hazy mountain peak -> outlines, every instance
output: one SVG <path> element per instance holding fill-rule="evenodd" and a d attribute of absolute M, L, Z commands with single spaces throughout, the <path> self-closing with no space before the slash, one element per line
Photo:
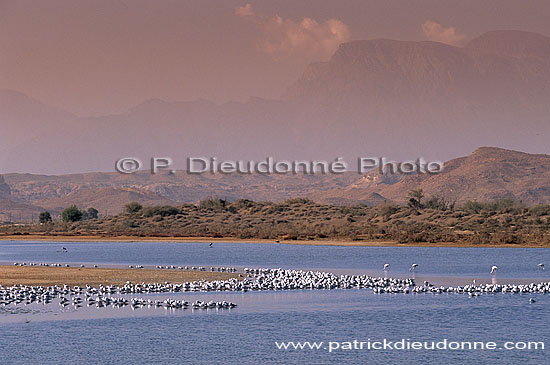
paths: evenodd
<path fill-rule="evenodd" d="M 135 114 L 157 112 L 161 112 L 166 110 L 184 108 L 214 108 L 218 106 L 215 103 L 209 100 L 205 99 L 198 99 L 191 101 L 168 101 L 158 98 L 152 98 L 147 100 L 146 100 L 132 108 L 127 112 L 130 114 Z"/>
<path fill-rule="evenodd" d="M 48 105 L 21 92 L 9 89 L 0 89 L 0 111 L 4 117 L 11 113 L 30 114 L 34 112 L 38 112 L 45 113 L 49 115 L 63 116 L 65 118 L 75 117 L 72 114 L 55 107 Z"/>
<path fill-rule="evenodd" d="M 362 92 L 376 95 L 382 93 L 390 87 L 392 93 L 411 88 L 419 95 L 424 95 L 423 90 L 440 90 L 447 85 L 463 87 L 474 86 L 479 89 L 480 77 L 487 75 L 487 71 L 500 61 L 500 56 L 522 58 L 535 56 L 544 61 L 534 64 L 529 61 L 524 64 L 504 65 L 499 76 L 505 79 L 514 78 L 518 73 L 523 80 L 528 75 L 532 77 L 549 71 L 543 67 L 550 62 L 550 38 L 536 33 L 519 31 L 491 31 L 471 40 L 465 48 L 429 41 L 405 41 L 386 39 L 358 40 L 341 44 L 329 61 L 314 63 L 308 66 L 300 79 L 290 86 L 285 97 L 289 99 L 309 99 L 314 96 L 318 99 L 339 95 L 347 88 L 355 94 Z M 498 58 L 489 58 L 486 54 L 491 54 Z M 469 90 L 464 90 L 463 94 L 468 94 Z M 471 80 L 477 82 L 472 85 Z"/>
<path fill-rule="evenodd" d="M 5 182 L 4 178 L 1 174 L 0 176 L 0 197 L 7 197 L 11 194 L 11 190 L 8 184 L 6 183 Z"/>
<path fill-rule="evenodd" d="M 524 152 L 496 147 L 483 146 L 476 149 L 471 155 L 467 156 L 468 157 L 484 158 L 489 157 L 493 158 L 498 157 L 504 159 L 510 159 L 516 157 L 526 157 L 532 158 L 539 157 L 548 158 L 550 161 L 550 156 L 543 154 L 532 154 Z"/>
<path fill-rule="evenodd" d="M 516 151 L 502 148 L 498 147 L 486 146 L 481 146 L 474 150 L 471 155 L 491 155 L 507 153 L 523 153 Z"/>
<path fill-rule="evenodd" d="M 546 58 L 550 57 L 550 37 L 545 36 L 537 33 L 517 30 L 498 30 L 496 31 L 490 31 L 483 34 L 478 37 L 473 39 L 466 45 L 466 49 L 470 50 L 474 50 L 485 53 L 496 53 L 502 55 L 518 57 L 527 56 L 537 56 Z"/>
<path fill-rule="evenodd" d="M 336 51 L 333 57 L 341 55 L 349 55 L 355 51 L 368 52 L 378 49 L 383 50 L 399 50 L 424 48 L 428 49 L 443 48 L 460 48 L 442 43 L 431 41 L 418 41 L 398 40 L 383 38 L 375 38 L 377 39 L 363 40 L 358 40 L 342 43 Z"/>
<path fill-rule="evenodd" d="M 462 203 L 471 200 L 485 201 L 495 199 L 509 198 L 523 202 L 530 205 L 537 204 L 548 204 L 550 200 L 550 155 L 532 154 L 495 147 L 481 147 L 465 157 L 456 158 L 446 162 L 443 172 L 438 174 L 392 175 L 396 180 L 390 184 L 380 183 L 377 177 L 378 172 L 374 172 L 345 188 L 340 188 L 315 194 L 314 199 L 323 202 L 338 202 L 348 204 L 354 203 L 373 193 L 377 193 L 384 197 L 397 202 L 406 202 L 408 191 L 421 188 L 427 196 L 437 195 Z"/>
<path fill-rule="evenodd" d="M 258 159 L 270 155 L 292 159 L 296 158 L 327 159 L 339 156 L 354 158 L 366 153 L 406 160 L 414 156 L 442 160 L 464 154 L 479 145 L 506 145 L 533 151 L 548 151 L 547 137 L 550 132 L 550 51 L 548 37 L 529 32 L 497 31 L 487 33 L 473 40 L 464 48 L 428 41 L 417 42 L 382 39 L 349 42 L 341 45 L 329 61 L 311 64 L 279 102 L 252 98 L 246 102 L 217 105 L 209 101 L 169 102 L 158 99 L 148 100 L 122 115 L 112 115 L 99 118 L 65 118 L 59 113 L 50 113 L 37 103 L 16 102 L 17 108 L 2 108 L 2 126 L 10 130 L 10 135 L 0 133 L 0 171 L 68 172 L 83 171 L 111 171 L 116 159 L 141 153 L 143 159 L 160 154 L 173 157 L 182 167 L 187 156 L 198 155 Z M 8 93 L 0 105 L 12 105 L 11 100 L 28 100 L 20 95 Z M 82 150 L 95 152 L 91 154 L 73 153 Z"/>

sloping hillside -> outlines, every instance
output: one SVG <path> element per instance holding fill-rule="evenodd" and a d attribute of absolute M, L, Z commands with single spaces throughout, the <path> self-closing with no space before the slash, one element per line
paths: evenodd
<path fill-rule="evenodd" d="M 461 203 L 471 200 L 483 201 L 506 198 L 524 202 L 529 205 L 550 204 L 550 155 L 537 155 L 491 147 L 481 147 L 468 156 L 451 160 L 445 163 L 444 171 L 438 174 L 430 175 L 422 174 L 405 176 L 381 175 L 378 171 L 370 173 L 347 187 L 312 195 L 315 200 L 323 202 L 329 202 L 339 199 L 349 205 L 375 193 L 395 202 L 405 202 L 409 191 L 413 189 L 422 189 L 428 195 L 437 195 Z"/>

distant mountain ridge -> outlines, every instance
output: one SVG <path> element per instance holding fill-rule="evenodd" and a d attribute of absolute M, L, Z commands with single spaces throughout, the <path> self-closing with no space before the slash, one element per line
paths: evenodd
<path fill-rule="evenodd" d="M 182 170 L 174 174 L 160 174 L 152 175 L 149 170 L 129 175 L 117 173 L 89 173 L 53 176 L 49 175 L 15 174 L 7 174 L 3 176 L 11 188 L 11 198 L 51 210 L 54 214 L 59 214 L 64 207 L 75 204 L 82 208 L 95 207 L 102 214 L 119 214 L 128 202 L 137 201 L 145 205 L 173 205 L 196 202 L 214 196 L 233 200 L 244 198 L 259 201 L 271 200 L 281 201 L 294 197 L 306 196 L 313 191 L 321 191 L 332 188 L 343 187 L 357 179 L 358 174 L 354 172 L 338 175 L 269 175 L 253 174 L 249 175 L 233 174 L 188 174 Z M 0 218 L 9 211 L 0 202 Z"/>
<path fill-rule="evenodd" d="M 491 31 L 474 38 L 463 48 L 428 41 L 418 42 L 380 39 L 343 43 L 329 61 L 312 64 L 278 101 L 253 98 L 244 103 L 215 104 L 205 100 L 186 102 L 167 102 L 157 99 L 147 101 L 122 114 L 99 117 L 80 118 L 46 106 L 19 93 L 5 91 L 0 94 L 0 125 L 10 134 L 0 133 L 0 172 L 65 173 L 79 171 L 113 171 L 114 162 L 121 157 L 136 156 L 146 160 L 154 156 L 171 156 L 181 169 L 188 156 L 215 156 L 226 159 L 258 159 L 270 156 L 280 159 L 318 159 L 331 160 L 339 156 L 352 160 L 360 156 L 383 156 L 403 160 L 420 157 L 443 160 L 466 154 L 483 144 L 533 152 L 549 152 L 547 140 L 550 130 L 550 38 L 536 33 L 517 31 Z"/>
<path fill-rule="evenodd" d="M 550 155 L 532 154 L 492 147 L 480 147 L 469 155 L 446 162 L 443 172 L 436 174 L 396 175 L 381 175 L 378 170 L 363 175 L 353 172 L 331 175 L 288 175 L 190 174 L 180 171 L 173 175 L 163 174 L 151 175 L 148 171 L 129 175 L 114 173 L 94 173 L 52 176 L 24 174 L 7 174 L 3 177 L 10 192 L 0 203 L 0 219 L 6 219 L 7 214 L 32 215 L 46 208 L 58 215 L 64 207 L 75 204 L 82 208 L 95 207 L 104 215 L 120 213 L 129 201 L 138 201 L 145 205 L 174 205 L 197 202 L 208 197 L 218 197 L 233 200 L 244 198 L 259 201 L 283 201 L 290 198 L 305 197 L 321 203 L 340 205 L 398 203 L 406 203 L 409 190 L 422 189 L 427 196 L 437 195 L 460 204 L 470 200 L 485 201 L 499 199 L 510 199 L 521 201 L 527 205 L 550 204 Z"/>
<path fill-rule="evenodd" d="M 422 189 L 427 196 L 437 195 L 461 203 L 471 200 L 483 201 L 499 199 L 510 199 L 523 202 L 528 205 L 545 204 L 550 204 L 550 155 L 537 155 L 491 147 L 480 147 L 468 156 L 454 159 L 445 163 L 444 171 L 438 174 L 396 175 L 383 176 L 377 171 L 371 172 L 349 186 L 319 193 L 312 196 L 314 200 L 327 203 L 338 201 L 348 204 L 352 204 L 363 197 L 373 194 L 379 194 L 388 200 L 401 203 L 406 202 L 408 192 L 414 189 Z"/>
<path fill-rule="evenodd" d="M 548 72 L 550 65 L 550 38 L 536 33 L 517 31 L 491 31 L 472 40 L 463 48 L 430 41 L 401 41 L 386 39 L 362 40 L 342 44 L 329 61 L 312 64 L 305 72 L 302 77 L 289 87 L 284 99 L 293 101 L 315 99 L 317 105 L 326 105 L 346 99 L 353 103 L 358 100 L 372 104 L 388 97 L 399 102 L 401 98 L 418 101 L 433 98 L 442 99 L 452 103 L 448 96 L 459 97 L 455 102 L 472 101 L 481 96 L 479 87 L 500 86 L 507 83 L 520 83 L 522 87 L 533 88 L 543 94 L 539 96 L 549 95 L 550 91 L 539 88 L 550 79 Z M 524 90 L 504 90 L 508 92 L 517 93 Z M 496 92 L 503 90 L 491 89 Z"/>
<path fill-rule="evenodd" d="M 9 197 L 11 194 L 11 190 L 9 186 L 5 181 L 3 177 L 3 176 L 0 175 L 0 197 Z"/>

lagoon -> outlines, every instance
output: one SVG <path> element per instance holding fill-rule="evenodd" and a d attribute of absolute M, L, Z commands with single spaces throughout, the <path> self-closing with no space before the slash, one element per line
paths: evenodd
<path fill-rule="evenodd" d="M 497 361 L 502 364 L 527 363 L 547 363 L 547 350 L 494 350 L 472 351 L 439 350 L 435 356 L 432 350 L 310 350 L 278 350 L 275 341 L 321 341 L 326 344 L 330 341 L 364 341 L 409 339 L 413 341 L 494 341 L 500 346 L 506 341 L 541 341 L 550 346 L 550 295 L 498 294 L 475 297 L 453 294 L 419 294 L 415 295 L 375 294 L 370 290 L 341 290 L 149 294 L 155 298 L 226 300 L 237 303 L 239 307 L 229 310 L 168 310 L 156 308 L 99 308 L 61 309 L 57 306 L 27 306 L 21 314 L 9 307 L 0 311 L 0 341 L 3 345 L 5 363 L 57 363 L 61 362 L 140 363 L 225 363 L 235 361 L 242 363 L 402 363 L 485 363 Z M 538 263 L 550 261 L 550 248 L 347 247 L 283 245 L 243 243 L 215 243 L 211 249 L 204 243 L 156 243 L 134 242 L 120 243 L 16 242 L 2 241 L 0 245 L 0 262 L 54 262 L 105 266 L 150 265 L 166 265 L 300 268 L 382 276 L 384 263 L 391 263 L 389 276 L 408 277 L 411 263 L 419 264 L 416 280 L 469 283 L 473 278 L 491 283 L 490 266 L 499 265 L 497 281 L 549 281 L 549 275 L 537 267 Z M 55 252 L 66 246 L 68 253 Z M 533 296 L 537 303 L 528 303 Z"/>

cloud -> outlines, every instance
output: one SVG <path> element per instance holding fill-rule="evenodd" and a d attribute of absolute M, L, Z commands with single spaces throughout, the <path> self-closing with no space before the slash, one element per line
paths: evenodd
<path fill-rule="evenodd" d="M 427 39 L 429 40 L 443 43 L 456 46 L 462 45 L 465 39 L 465 35 L 458 33 L 456 29 L 453 26 L 445 27 L 438 23 L 428 20 L 422 24 L 422 30 Z"/>
<path fill-rule="evenodd" d="M 253 16 L 255 15 L 253 9 L 252 10 L 252 5 L 248 3 L 244 6 L 237 7 L 235 10 L 235 14 L 239 16 L 245 17 L 248 16 Z"/>
<path fill-rule="evenodd" d="M 259 51 L 273 55 L 277 58 L 287 57 L 293 55 L 298 55 L 310 58 L 326 58 L 333 54 L 340 44 L 351 39 L 351 32 L 348 26 L 339 20 L 335 19 L 330 19 L 321 23 L 314 19 L 305 17 L 298 21 L 290 19 L 284 19 L 278 15 L 271 17 L 256 14 L 249 3 L 235 9 L 235 13 L 240 16 L 253 18 L 256 23 L 260 27 L 262 34 L 257 47 Z"/>

